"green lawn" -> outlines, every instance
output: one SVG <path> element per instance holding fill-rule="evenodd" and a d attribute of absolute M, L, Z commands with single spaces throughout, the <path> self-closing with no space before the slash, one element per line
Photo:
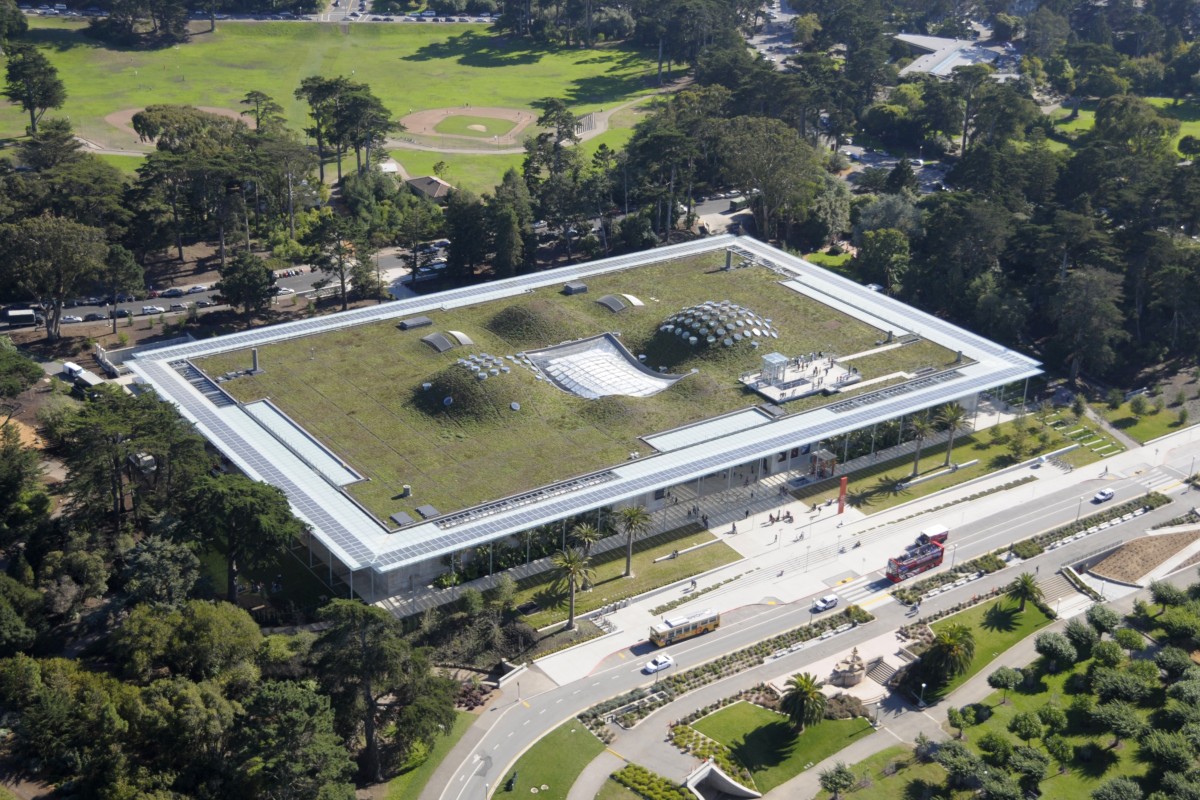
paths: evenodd
<path fill-rule="evenodd" d="M 716 253 L 588 278 L 590 294 L 565 297 L 556 284 L 503 301 L 428 312 L 435 330 L 464 331 L 476 344 L 438 354 L 420 339 L 428 330 L 401 331 L 388 321 L 260 346 L 260 354 L 269 366 L 263 373 L 222 384 L 239 401 L 267 398 L 370 479 L 348 487 L 350 492 L 381 518 L 428 503 L 446 512 L 626 462 L 631 451 L 646 450 L 642 436 L 759 404 L 762 400 L 735 379 L 761 363 L 761 353 L 750 347 L 692 348 L 658 329 L 669 313 L 711 298 L 727 299 L 781 322 L 776 348 L 791 353 L 825 350 L 849 354 L 873 348 L 882 332 L 816 301 L 778 286 L 778 275 L 762 267 L 722 271 L 723 255 Z M 669 389 L 645 398 L 614 396 L 591 401 L 564 392 L 520 366 L 482 383 L 455 362 L 470 353 L 511 354 L 618 329 L 626 348 L 684 377 Z M 952 363 L 953 353 L 927 340 L 855 362 L 864 376 Z M 249 353 L 233 352 L 198 360 L 200 368 L 219 375 L 249 363 Z M 607 293 L 629 293 L 644 299 L 645 305 L 622 311 L 619 321 L 595 299 Z M 787 404 L 792 413 L 826 405 L 831 399 L 817 395 Z M 405 483 L 414 487 L 410 497 L 401 498 Z"/>
<path fill-rule="evenodd" d="M 68 100 L 60 111 L 84 138 L 114 147 L 136 147 L 135 137 L 104 121 L 108 114 L 153 103 L 182 103 L 241 110 L 240 99 L 250 89 L 266 92 L 282 105 L 289 124 L 297 130 L 308 124 L 306 106 L 292 95 L 302 78 L 312 75 L 343 75 L 368 84 L 398 119 L 413 110 L 468 104 L 529 109 L 533 101 L 548 96 L 564 98 L 577 114 L 597 110 L 654 90 L 652 54 L 621 45 L 591 49 L 542 47 L 515 38 L 492 35 L 483 25 L 335 25 L 257 22 L 222 22 L 214 34 L 198 33 L 189 44 L 154 50 L 110 49 L 86 36 L 84 23 L 32 17 L 30 40 L 43 46 L 66 86 Z M 19 109 L 6 104 L 0 108 L 0 137 L 22 135 L 27 121 Z"/>
<path fill-rule="evenodd" d="M 1167 407 L 1156 413 L 1148 400 L 1148 411 L 1140 418 L 1133 414 L 1128 403 L 1124 403 L 1116 409 L 1112 409 L 1106 404 L 1098 404 L 1093 407 L 1115 427 L 1140 443 L 1144 443 L 1180 429 L 1178 418 L 1178 407 Z M 1188 425 L 1195 424 L 1196 420 L 1190 420 Z"/>
<path fill-rule="evenodd" d="M 945 697 L 967 680 L 985 668 L 1002 653 L 1023 639 L 1049 624 L 1053 620 L 1032 604 L 1028 604 L 1023 612 L 1018 611 L 1019 603 L 1005 598 L 988 602 L 935 622 L 931 627 L 936 632 L 951 624 L 965 624 L 973 630 L 976 644 L 975 655 L 968 670 L 952 680 L 936 694 L 931 691 L 926 691 L 926 700 L 931 701 Z"/>
<path fill-rule="evenodd" d="M 143 158 L 139 156 L 131 156 L 102 154 L 97 156 L 97 158 L 115 167 L 125 174 L 130 176 L 134 175 L 143 162 Z"/>
<path fill-rule="evenodd" d="M 644 800 L 641 795 L 636 793 L 614 780 L 610 778 L 605 783 L 596 795 L 594 800 Z"/>
<path fill-rule="evenodd" d="M 779 714 L 746 702 L 738 702 L 695 722 L 693 727 L 707 736 L 729 747 L 738 761 L 749 769 L 759 790 L 765 794 L 800 773 L 810 765 L 815 764 L 832 755 L 859 738 L 872 732 L 869 722 L 862 718 L 843 720 L 825 720 L 797 735 L 788 720 Z"/>
<path fill-rule="evenodd" d="M 877 463 L 851 474 L 848 489 L 849 503 L 855 507 L 877 511 L 889 508 L 977 478 L 1013 463 L 1006 437 L 1010 434 L 1015 423 L 1009 422 L 996 427 L 997 434 L 993 436 L 990 429 L 974 434 L 956 436 L 951 462 L 961 464 L 977 459 L 977 464 L 899 489 L 896 485 L 907 480 L 912 473 L 913 457 L 909 455 Z M 918 469 L 918 475 L 932 474 L 944 469 L 946 445 L 942 443 L 924 447 Z M 796 498 L 809 503 L 820 502 L 838 495 L 838 484 L 835 479 L 793 492 Z M 1039 448 L 1029 455 L 1061 448 L 1071 443 L 1060 432 L 1049 430 L 1050 442 L 1043 448 L 1034 436 L 1029 437 L 1030 445 Z M 1085 448 L 1068 454 L 1079 461 L 1075 467 L 1098 460 L 1099 456 Z M 879 444 L 884 447 L 893 442 Z"/>
<path fill-rule="evenodd" d="M 531 789 L 537 788 L 536 800 L 565 800 L 572 786 L 584 768 L 606 748 L 579 720 L 571 719 L 541 739 L 522 755 L 509 772 L 497 777 L 497 785 L 507 782 L 514 769 L 519 774 L 513 792 L 507 796 L 524 798 L 533 796 Z M 498 790 L 498 795 L 505 796 L 504 792 Z"/>
<path fill-rule="evenodd" d="M 1167 97 L 1145 97 L 1146 102 L 1159 110 L 1163 115 L 1179 121 L 1180 126 L 1176 139 L 1176 143 L 1184 136 L 1200 137 L 1200 103 L 1193 99 L 1180 101 Z M 1071 120 L 1071 109 L 1061 109 L 1053 114 L 1053 124 L 1058 131 L 1070 135 L 1078 135 L 1091 131 L 1095 122 L 1095 111 L 1098 105 L 1097 101 L 1086 101 L 1081 104 L 1078 116 Z"/>
<path fill-rule="evenodd" d="M 616 600 L 634 596 L 738 560 L 742 557 L 723 541 L 655 564 L 654 559 L 715 538 L 713 534 L 695 525 L 636 541 L 633 563 L 634 578 L 624 579 L 625 547 L 619 547 L 593 557 L 594 580 L 593 589 L 576 594 L 576 614 L 582 614 Z M 538 603 L 541 610 L 526 617 L 525 621 L 537 629 L 567 618 L 568 596 L 551 572 L 519 581 L 516 606 L 532 600 Z"/>
<path fill-rule="evenodd" d="M 418 797 L 441 762 L 462 737 L 477 718 L 474 714 L 457 711 L 455 721 L 451 729 L 446 735 L 439 737 L 425 759 L 419 764 L 408 769 L 389 781 L 387 791 L 387 800 L 412 800 Z"/>
<path fill-rule="evenodd" d="M 899 797 L 921 796 L 920 791 L 923 787 L 939 785 L 945 781 L 946 773 L 939 765 L 922 763 L 916 760 L 911 749 L 899 744 L 879 752 L 860 762 L 849 765 L 856 775 L 869 777 L 871 785 L 845 793 L 841 797 L 856 800 L 895 800 Z M 820 791 L 815 800 L 829 800 L 829 792 Z M 891 764 L 895 769 L 892 775 L 886 775 L 885 770 Z"/>
<path fill-rule="evenodd" d="M 494 136 L 504 136 L 515 127 L 515 123 L 510 120 L 488 117 L 455 114 L 447 117 L 433 126 L 436 131 L 443 134 L 487 138 Z"/>
<path fill-rule="evenodd" d="M 391 158 L 399 163 L 411 177 L 434 175 L 434 165 L 441 161 L 449 166 L 444 179 L 456 187 L 478 193 L 491 192 L 509 168 L 520 170 L 525 156 L 518 154 L 506 154 L 490 155 L 467 153 L 451 153 L 415 150 L 392 150 Z"/>
<path fill-rule="evenodd" d="M 844 275 L 850 275 L 849 263 L 852 261 L 853 257 L 850 253 L 844 252 L 836 256 L 821 252 L 812 252 L 803 255 L 803 258 L 814 264 L 825 267 Z"/>
<path fill-rule="evenodd" d="M 390 152 L 392 159 L 399 163 L 410 176 L 415 177 L 434 174 L 434 165 L 441 161 L 450 166 L 444 178 L 456 187 L 478 193 L 491 192 L 508 169 L 514 168 L 520 171 L 524 158 L 523 153 L 501 153 L 493 155 L 486 154 L 397 149 Z M 590 158 L 602 144 L 614 149 L 623 147 L 632 135 L 632 122 L 621 127 L 613 127 L 601 134 L 583 142 L 580 148 L 586 159 Z M 482 141 L 476 144 L 477 149 L 490 146 L 490 142 Z"/>

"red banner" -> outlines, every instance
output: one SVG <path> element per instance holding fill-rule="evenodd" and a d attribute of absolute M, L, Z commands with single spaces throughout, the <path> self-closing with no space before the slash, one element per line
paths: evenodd
<path fill-rule="evenodd" d="M 843 476 L 840 480 L 840 486 L 838 500 L 838 514 L 842 514 L 845 509 L 845 505 L 848 483 L 848 476 Z"/>

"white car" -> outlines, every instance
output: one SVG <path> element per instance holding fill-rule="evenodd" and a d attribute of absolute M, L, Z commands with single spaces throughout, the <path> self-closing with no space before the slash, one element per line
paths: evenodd
<path fill-rule="evenodd" d="M 822 612 L 833 608 L 837 606 L 839 599 L 836 595 L 830 594 L 817 599 L 813 604 L 812 608 L 814 612 Z"/>
<path fill-rule="evenodd" d="M 646 674 L 653 674 L 668 668 L 674 665 L 674 659 L 669 654 L 661 654 L 652 659 L 644 665 L 643 670 Z"/>
<path fill-rule="evenodd" d="M 79 316 L 73 315 L 66 315 L 61 318 L 61 323 L 76 323 L 83 322 L 83 318 Z"/>
<path fill-rule="evenodd" d="M 195 285 L 187 290 L 187 294 L 192 294 L 204 292 L 208 291 L 208 287 L 204 285 Z"/>
<path fill-rule="evenodd" d="M 1113 489 L 1103 489 L 1096 493 L 1093 498 L 1093 503 L 1102 503 L 1112 499 L 1116 495 Z"/>
<path fill-rule="evenodd" d="M 278 287 L 276 291 L 276 295 L 286 295 L 295 294 L 295 290 L 287 287 Z"/>
<path fill-rule="evenodd" d="M 163 307 L 159 306 L 148 305 L 141 308 L 141 314 L 145 315 L 156 314 L 162 314 L 166 311 Z"/>

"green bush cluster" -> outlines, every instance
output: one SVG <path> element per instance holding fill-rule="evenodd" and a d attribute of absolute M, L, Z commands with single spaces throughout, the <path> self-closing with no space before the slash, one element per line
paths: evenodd
<path fill-rule="evenodd" d="M 646 800 L 691 800 L 690 794 L 684 789 L 674 784 L 667 779 L 636 764 L 629 764 L 611 776 L 612 778 Z"/>
<path fill-rule="evenodd" d="M 1015 543 L 1012 547 L 1012 553 L 1022 560 L 1032 558 L 1044 552 L 1044 548 L 1034 540 L 1030 539 L 1026 539 Z"/>

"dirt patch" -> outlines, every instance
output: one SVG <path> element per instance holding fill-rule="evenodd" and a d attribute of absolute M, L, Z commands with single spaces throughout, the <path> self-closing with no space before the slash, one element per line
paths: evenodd
<path fill-rule="evenodd" d="M 23 445 L 26 447 L 40 450 L 44 448 L 45 442 L 34 427 L 21 420 L 15 418 L 9 421 L 16 429 Z"/>
<path fill-rule="evenodd" d="M 1187 546 L 1200 539 L 1200 529 L 1195 531 L 1144 537 L 1128 543 L 1089 569 L 1090 573 L 1098 577 L 1134 585 L 1143 577 Z"/>
<path fill-rule="evenodd" d="M 487 129 L 485 126 L 477 124 L 471 124 L 466 127 L 470 130 L 472 130 L 486 133 Z"/>
<path fill-rule="evenodd" d="M 143 108 L 130 108 L 110 113 L 104 117 L 104 121 L 116 129 L 123 135 L 119 144 L 126 144 L 125 136 L 131 139 L 133 143 L 142 146 L 146 146 L 148 142 L 143 142 L 132 126 L 132 120 L 135 115 L 143 110 Z M 230 118 L 243 120 L 249 127 L 254 128 L 254 120 L 250 117 L 244 116 L 238 111 L 232 109 L 220 107 L 196 106 L 198 110 Z"/>
<path fill-rule="evenodd" d="M 459 115 L 493 118 L 514 122 L 514 127 L 505 135 L 497 138 L 500 143 L 510 143 L 519 141 L 519 135 L 528 127 L 536 123 L 536 116 L 534 112 L 498 107 L 472 107 L 430 109 L 411 113 L 400 119 L 407 134 L 458 138 L 468 141 L 477 142 L 479 137 L 441 133 L 435 130 L 435 126 L 447 117 Z M 487 130 L 482 126 L 470 125 L 471 130 Z"/>

